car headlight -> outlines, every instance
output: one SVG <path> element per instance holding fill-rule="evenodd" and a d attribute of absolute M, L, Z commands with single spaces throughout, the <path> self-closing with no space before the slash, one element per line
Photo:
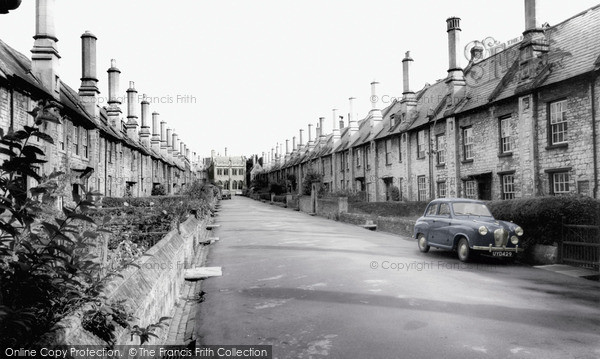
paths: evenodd
<path fill-rule="evenodd" d="M 518 237 L 513 235 L 511 238 L 511 240 L 512 244 L 517 245 L 519 241 Z"/>
<path fill-rule="evenodd" d="M 524 233 L 523 229 L 519 226 L 515 229 L 515 233 L 518 235 L 516 236 L 522 236 Z"/>
<path fill-rule="evenodd" d="M 487 227 L 483 226 L 482 226 L 480 227 L 479 228 L 479 234 L 483 236 L 487 234 L 488 232 L 488 231 Z"/>

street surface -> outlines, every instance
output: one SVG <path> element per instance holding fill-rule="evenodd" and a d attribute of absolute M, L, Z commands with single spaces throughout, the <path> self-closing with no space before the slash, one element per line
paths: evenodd
<path fill-rule="evenodd" d="M 219 242 L 211 247 L 206 266 L 223 266 L 223 276 L 205 280 L 202 286 L 207 295 L 196 324 L 202 345 L 273 345 L 274 358 L 600 358 L 600 283 L 563 275 L 522 265 L 481 260 L 467 264 L 459 263 L 455 254 L 432 249 L 428 254 L 419 253 L 415 241 L 289 210 L 241 197 L 222 202 L 221 212 L 217 218 Z"/>

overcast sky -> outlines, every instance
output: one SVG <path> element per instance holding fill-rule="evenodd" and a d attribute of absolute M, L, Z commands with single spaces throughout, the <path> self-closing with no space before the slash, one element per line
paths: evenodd
<path fill-rule="evenodd" d="M 61 63 L 60 78 L 75 89 L 79 89 L 81 73 L 81 34 L 88 29 L 98 37 L 98 73 L 101 96 L 107 96 L 107 70 L 113 57 L 122 72 L 121 87 L 123 95 L 130 81 L 134 81 L 139 92 L 158 99 L 151 106 L 192 150 L 203 156 L 209 156 L 211 148 L 222 154 L 226 146 L 230 154 L 247 156 L 269 150 L 277 144 L 298 135 L 298 130 L 318 121 L 319 116 L 327 117 L 325 131 L 330 132 L 333 107 L 346 116 L 349 96 L 356 97 L 356 111 L 362 119 L 370 109 L 370 83 L 374 80 L 380 82 L 379 97 L 384 98 L 400 97 L 402 92 L 402 58 L 408 49 L 414 61 L 411 80 L 414 91 L 445 76 L 448 67 L 446 19 L 451 16 L 462 17 L 461 45 L 491 37 L 503 43 L 521 35 L 524 29 L 523 0 L 501 1 L 407 1 L 389 0 L 349 1 L 225 0 L 215 1 L 193 0 L 56 0 L 56 24 Z M 35 0 L 27 0 L 15 11 L 0 17 L 0 38 L 30 58 L 35 28 Z M 597 4 L 597 0 L 539 0 L 540 23 L 556 24 Z"/>

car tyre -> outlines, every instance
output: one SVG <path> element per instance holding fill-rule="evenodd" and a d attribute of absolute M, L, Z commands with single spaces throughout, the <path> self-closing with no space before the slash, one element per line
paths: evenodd
<path fill-rule="evenodd" d="M 425 253 L 426 253 L 430 250 L 430 246 L 429 246 L 425 237 L 422 233 L 418 237 L 418 245 L 420 252 Z"/>
<path fill-rule="evenodd" d="M 467 262 L 470 258 L 470 250 L 468 242 L 466 238 L 461 238 L 459 242 L 457 247 L 458 257 L 461 262 Z"/>

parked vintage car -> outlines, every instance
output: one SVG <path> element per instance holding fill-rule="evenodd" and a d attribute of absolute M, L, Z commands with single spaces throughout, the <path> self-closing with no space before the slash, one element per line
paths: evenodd
<path fill-rule="evenodd" d="M 523 235 L 523 229 L 515 223 L 495 219 L 483 201 L 464 199 L 436 199 L 429 203 L 423 216 L 417 220 L 414 230 L 414 236 L 417 240 L 420 251 L 426 253 L 432 247 L 449 250 L 456 250 L 461 261 L 468 261 L 474 253 L 484 254 L 496 257 L 509 258 L 514 258 L 516 253 L 524 251 L 520 246 Z"/>
<path fill-rule="evenodd" d="M 223 189 L 221 192 L 221 197 L 223 200 L 226 199 L 231 199 L 231 192 L 229 190 Z"/>

